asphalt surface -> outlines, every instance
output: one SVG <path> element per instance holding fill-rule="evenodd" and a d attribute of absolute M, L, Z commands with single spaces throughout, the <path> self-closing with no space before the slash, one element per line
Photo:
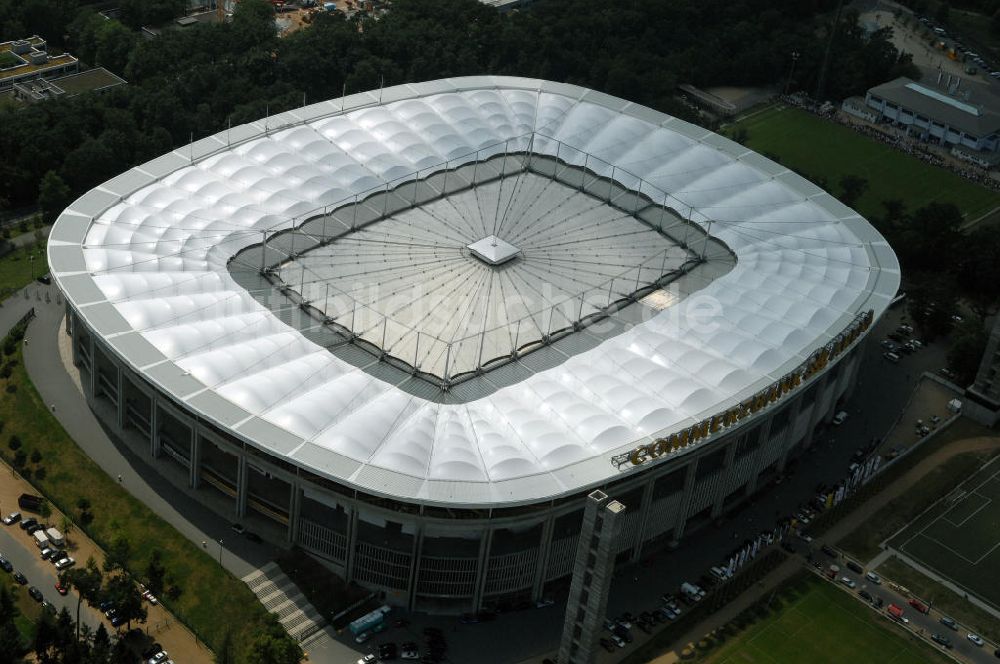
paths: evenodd
<path fill-rule="evenodd" d="M 831 484 L 844 477 L 855 449 L 886 434 L 902 411 L 923 371 L 936 371 L 944 366 L 945 345 L 932 344 L 894 365 L 884 360 L 877 342 L 899 325 L 900 310 L 890 312 L 873 330 L 855 391 L 843 408 L 850 414 L 845 424 L 817 432 L 813 446 L 787 472 L 781 484 L 770 488 L 721 521 L 689 535 L 678 550 L 653 553 L 636 566 L 620 570 L 612 586 L 608 612 L 612 617 L 628 610 L 634 614 L 656 607 L 661 593 L 674 592 L 682 581 L 696 579 L 712 565 L 719 563 L 733 548 L 813 497 L 817 483 Z M 55 301 L 56 289 L 35 284 L 28 289 L 49 291 L 52 304 L 31 300 L 38 314 L 29 331 L 31 343 L 25 350 L 25 363 L 40 393 L 85 452 L 111 476 L 121 475 L 123 486 L 191 540 L 217 550 L 223 538 L 222 565 L 240 578 L 272 559 L 276 548 L 267 544 L 255 544 L 231 535 L 228 517 L 212 511 L 195 492 L 178 487 L 160 474 L 161 463 L 135 453 L 130 447 L 112 440 L 88 407 L 54 351 L 64 311 Z M 559 600 L 554 606 L 501 615 L 496 621 L 464 626 L 454 617 L 407 614 L 408 627 L 390 629 L 373 642 L 358 646 L 348 635 L 319 637 L 305 645 L 312 662 L 337 664 L 354 661 L 383 642 L 421 641 L 422 626 L 441 627 L 448 641 L 450 662 L 537 662 L 557 649 L 565 604 Z M 7 322 L 8 306 L 0 310 L 0 326 Z"/>
<path fill-rule="evenodd" d="M 20 571 L 28 580 L 28 584 L 24 586 L 25 592 L 29 586 L 36 586 L 42 593 L 44 600 L 53 605 L 58 612 L 65 607 L 75 620 L 78 596 L 73 590 L 66 596 L 59 595 L 54 586 L 58 578 L 54 565 L 40 557 L 38 548 L 26 540 L 28 536 L 16 525 L 6 526 L 0 525 L 0 554 L 12 563 L 15 571 Z M 80 609 L 80 621 L 95 631 L 101 622 L 101 614 L 84 602 Z M 115 630 L 107 624 L 106 628 L 111 634 Z M 0 574 L 8 574 L 1 570 Z"/>
<path fill-rule="evenodd" d="M 945 616 L 931 606 L 929 613 L 925 614 L 908 604 L 908 598 L 903 594 L 895 590 L 884 581 L 880 584 L 873 583 L 863 575 L 850 570 L 845 565 L 846 560 L 841 556 L 831 557 L 817 550 L 813 555 L 813 560 L 821 564 L 824 572 L 832 565 L 837 565 L 840 569 L 836 576 L 836 583 L 846 591 L 856 596 L 858 600 L 876 610 L 874 606 L 860 597 L 859 593 L 864 590 L 876 598 L 881 598 L 883 602 L 882 608 L 877 610 L 888 617 L 887 608 L 891 603 L 903 609 L 903 627 L 924 638 L 936 634 L 947 638 L 951 644 L 950 649 L 931 641 L 930 646 L 949 651 L 970 661 L 987 663 L 998 661 L 993 652 L 994 648 L 988 644 L 984 647 L 974 645 L 967 637 L 970 632 L 960 626 L 954 631 L 940 622 L 940 618 Z M 855 583 L 856 587 L 852 589 L 842 582 L 843 577 Z"/>

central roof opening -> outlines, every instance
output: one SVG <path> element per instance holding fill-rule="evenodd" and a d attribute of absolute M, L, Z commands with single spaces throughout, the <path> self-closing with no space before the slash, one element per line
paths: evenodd
<path fill-rule="evenodd" d="M 384 188 L 302 222 L 294 228 L 267 236 L 264 242 L 242 252 L 230 265 L 259 265 L 259 272 L 274 288 L 342 342 L 363 349 L 376 359 L 445 390 L 587 329 L 588 335 L 581 348 L 624 330 L 618 323 L 599 328 L 594 324 L 662 289 L 706 261 L 707 236 L 672 210 L 611 178 L 552 156 L 521 152 L 499 154 Z"/>

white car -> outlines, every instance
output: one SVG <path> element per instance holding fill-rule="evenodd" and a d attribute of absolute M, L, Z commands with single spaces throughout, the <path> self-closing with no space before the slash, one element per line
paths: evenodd
<path fill-rule="evenodd" d="M 370 639 L 373 633 L 369 631 L 365 631 L 358 634 L 355 638 L 356 643 L 364 643 Z"/>
<path fill-rule="evenodd" d="M 618 635 L 612 634 L 610 638 L 615 645 L 619 648 L 625 648 L 626 642 L 620 637 Z"/>
<path fill-rule="evenodd" d="M 372 664 L 376 662 L 376 658 L 374 654 L 368 654 L 357 660 L 357 664 Z"/>
<path fill-rule="evenodd" d="M 868 572 L 866 575 L 866 579 L 872 583 L 876 585 L 881 585 L 881 579 L 876 573 L 872 572 Z"/>
<path fill-rule="evenodd" d="M 21 516 L 19 512 L 13 512 L 7 516 L 3 518 L 4 525 L 10 525 L 20 520 Z"/>
<path fill-rule="evenodd" d="M 61 570 L 68 568 L 75 564 L 75 560 L 71 557 L 67 557 L 62 559 L 55 563 L 56 569 Z"/>
<path fill-rule="evenodd" d="M 845 411 L 840 411 L 836 413 L 831 422 L 835 425 L 839 425 L 843 423 L 848 417 L 848 413 Z"/>
<path fill-rule="evenodd" d="M 167 651 L 161 651 L 157 653 L 147 661 L 147 664 L 159 664 L 166 661 L 168 657 Z"/>
<path fill-rule="evenodd" d="M 856 583 L 848 577 L 844 576 L 839 579 L 841 583 L 849 588 L 853 589 L 856 587 Z"/>
<path fill-rule="evenodd" d="M 152 605 L 158 605 L 158 600 L 149 590 L 145 590 L 142 594 L 142 597 Z"/>
<path fill-rule="evenodd" d="M 967 639 L 972 643 L 978 647 L 982 647 L 984 645 L 984 641 L 979 635 L 972 633 L 967 634 Z"/>

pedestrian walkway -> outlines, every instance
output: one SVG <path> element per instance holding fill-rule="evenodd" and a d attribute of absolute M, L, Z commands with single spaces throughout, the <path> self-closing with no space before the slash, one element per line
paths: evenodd
<path fill-rule="evenodd" d="M 325 620 L 317 611 L 294 583 L 280 568 L 276 563 L 272 562 L 246 576 L 242 579 L 255 594 L 267 610 L 277 616 L 279 622 L 292 638 L 300 643 L 320 630 L 325 624 Z"/>

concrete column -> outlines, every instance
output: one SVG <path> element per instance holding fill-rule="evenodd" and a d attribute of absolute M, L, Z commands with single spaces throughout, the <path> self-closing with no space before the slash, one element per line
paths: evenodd
<path fill-rule="evenodd" d="M 415 610 L 420 567 L 422 559 L 422 547 L 424 535 L 424 529 L 422 524 L 419 524 L 414 538 L 414 542 L 411 554 L 411 565 L 409 574 L 407 607 L 410 612 Z"/>
<path fill-rule="evenodd" d="M 473 602 L 473 611 L 479 611 L 482 607 L 482 603 L 485 590 L 488 568 L 489 557 L 492 544 L 493 532 L 493 528 L 486 528 L 480 541 L 480 548 L 479 552 Z"/>
<path fill-rule="evenodd" d="M 725 499 L 728 494 L 735 489 L 734 484 L 738 484 L 739 478 L 732 478 L 731 471 L 734 462 L 737 445 L 740 436 L 736 436 L 736 438 L 727 445 L 723 462 L 722 473 L 723 480 L 718 484 L 718 493 L 713 504 L 711 515 L 713 519 L 718 518 L 722 513 Z"/>
<path fill-rule="evenodd" d="M 816 379 L 814 385 L 809 388 L 815 388 L 815 397 L 811 406 L 811 410 L 809 418 L 809 424 L 805 436 L 804 448 L 807 449 L 813 444 L 815 429 L 824 415 L 823 411 L 820 407 L 826 385 L 826 378 L 828 374 L 825 373 Z"/>
<path fill-rule="evenodd" d="M 247 503 L 249 478 L 246 454 L 241 452 L 238 456 L 237 489 L 236 506 L 236 516 L 241 519 L 245 516 Z"/>
<path fill-rule="evenodd" d="M 640 504 L 640 510 L 638 515 L 635 538 L 635 542 L 632 548 L 631 562 L 636 562 L 640 559 L 644 540 L 644 534 L 648 518 L 648 514 L 652 501 L 653 489 L 655 482 L 655 478 L 650 478 L 645 484 Z"/>
<path fill-rule="evenodd" d="M 160 455 L 159 422 L 159 410 L 157 400 L 155 394 L 151 400 L 150 433 L 150 456 L 157 459 Z"/>
<path fill-rule="evenodd" d="M 198 489 L 200 484 L 200 460 L 201 456 L 200 452 L 201 442 L 201 438 L 198 436 L 197 427 L 192 426 L 191 429 L 191 437 L 189 451 L 189 486 L 193 489 Z"/>
<path fill-rule="evenodd" d="M 289 544 L 296 544 L 299 528 L 299 519 L 301 508 L 301 496 L 302 492 L 297 479 L 293 479 L 290 483 L 290 493 L 288 514 L 289 520 L 287 534 L 287 540 Z"/>
<path fill-rule="evenodd" d="M 548 518 L 543 522 L 538 555 L 536 561 L 536 566 L 535 575 L 532 588 L 532 601 L 536 602 L 543 597 L 546 572 L 551 551 L 552 539 L 554 528 L 555 515 L 550 514 Z"/>
<path fill-rule="evenodd" d="M 96 398 L 97 376 L 98 374 L 96 352 L 96 346 L 93 333 L 88 336 L 90 363 L 90 369 L 89 392 L 91 398 Z M 85 389 L 88 386 L 84 385 Z"/>
<path fill-rule="evenodd" d="M 119 432 L 124 432 L 126 419 L 126 404 L 124 390 L 124 385 L 125 381 L 121 365 L 116 365 L 116 380 L 117 398 L 116 402 L 117 416 L 117 425 Z"/>
<path fill-rule="evenodd" d="M 677 546 L 683 535 L 688 516 L 687 514 L 696 485 L 696 476 L 698 463 L 698 459 L 694 458 L 688 465 L 686 469 L 684 485 L 678 516 L 671 543 L 671 546 Z"/>
<path fill-rule="evenodd" d="M 65 320 L 65 331 L 68 336 L 73 337 L 73 330 L 74 322 L 72 310 L 69 304 L 68 300 L 64 300 Z"/>
<path fill-rule="evenodd" d="M 348 583 L 354 579 L 354 570 L 356 555 L 355 555 L 357 539 L 358 521 L 358 511 L 356 506 L 351 507 L 347 536 L 346 548 L 347 552 L 347 559 L 345 567 L 345 579 Z"/>

